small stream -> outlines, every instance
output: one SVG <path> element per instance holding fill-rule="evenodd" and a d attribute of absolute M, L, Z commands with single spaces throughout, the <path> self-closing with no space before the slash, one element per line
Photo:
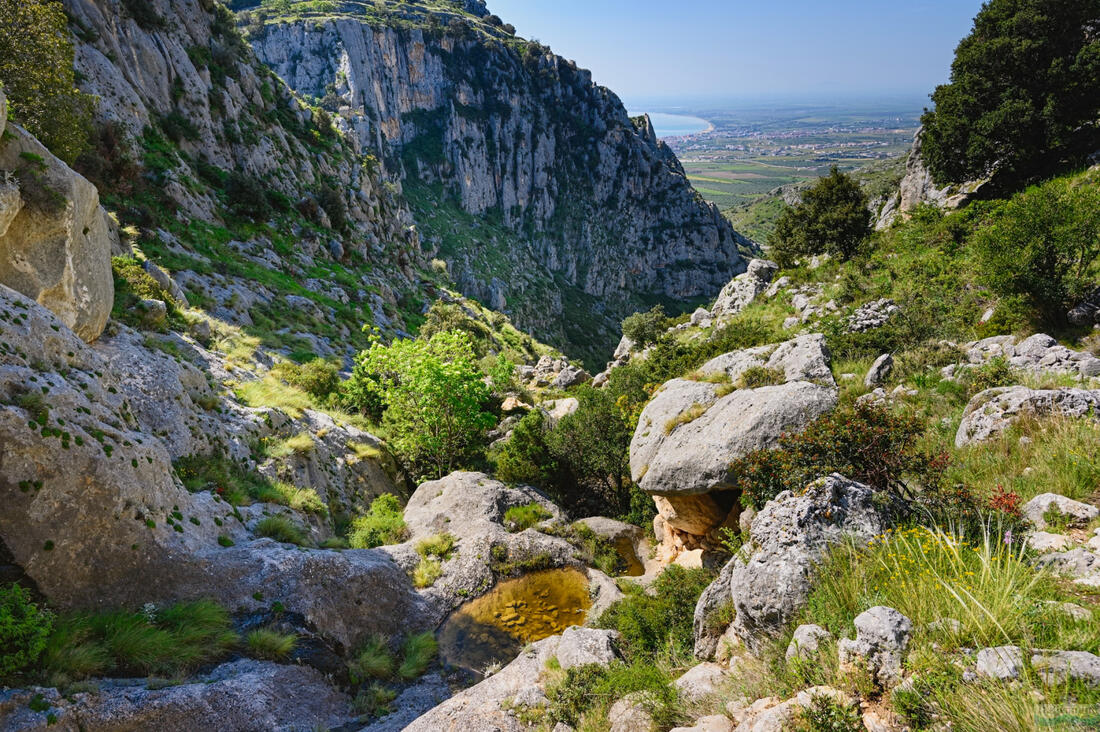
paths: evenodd
<path fill-rule="evenodd" d="M 470 602 L 453 612 L 440 629 L 438 636 L 440 656 L 448 664 L 481 674 L 487 666 L 496 663 L 506 664 L 518 655 L 526 644 L 563 632 L 567 627 L 584 624 L 591 603 L 588 578 L 578 569 L 556 569 L 538 572 L 500 583 L 486 595 Z"/>

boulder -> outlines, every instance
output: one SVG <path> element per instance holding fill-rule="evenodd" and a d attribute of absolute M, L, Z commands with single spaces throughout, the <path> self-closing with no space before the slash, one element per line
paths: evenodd
<path fill-rule="evenodd" d="M 1080 326 L 1084 326 L 1100 324 L 1100 288 L 1098 288 L 1091 293 L 1081 302 L 1069 311 L 1067 316 L 1070 323 Z"/>
<path fill-rule="evenodd" d="M 761 259 L 754 259 L 749 262 L 747 270 L 730 281 L 720 292 L 709 315 L 716 318 L 736 315 L 766 290 L 778 268 L 776 263 Z"/>
<path fill-rule="evenodd" d="M 1061 495 L 1047 492 L 1035 497 L 1022 506 L 1022 513 L 1036 529 L 1041 531 L 1048 528 L 1044 516 L 1054 508 L 1067 519 L 1070 526 L 1081 527 L 1085 526 L 1100 514 L 1100 509 L 1092 505 L 1077 501 Z"/>
<path fill-rule="evenodd" d="M 842 638 L 838 644 L 838 654 L 841 666 L 865 669 L 881 688 L 890 688 L 901 681 L 903 660 L 912 634 L 912 622 L 894 608 L 876 606 L 860 614 L 854 621 L 857 633 L 856 639 Z"/>
<path fill-rule="evenodd" d="M 1100 390 L 1094 391 L 1068 388 L 1048 390 L 1035 390 L 1020 385 L 986 390 L 974 396 L 966 408 L 955 438 L 956 447 L 962 447 L 999 436 L 1021 417 L 1061 417 L 1100 420 Z"/>
<path fill-rule="evenodd" d="M 746 559 L 744 552 L 730 561 L 715 581 L 704 593 L 696 607 L 694 619 L 696 655 L 709 656 L 725 628 L 715 626 L 713 620 L 717 609 L 732 603 L 735 611 L 734 630 L 751 650 L 755 650 L 797 615 L 809 595 L 815 564 L 821 560 L 829 546 L 850 538 L 867 541 L 884 530 L 885 520 L 873 503 L 873 489 L 838 475 L 833 475 L 811 483 L 800 496 L 787 491 L 768 502 L 753 520 L 750 533 L 752 552 Z"/>
<path fill-rule="evenodd" d="M 548 427 L 552 429 L 562 419 L 578 411 L 580 405 L 578 399 L 570 397 L 548 401 L 539 403 L 538 408 L 543 412 L 546 417 Z"/>
<path fill-rule="evenodd" d="M 674 728 L 669 732 L 733 732 L 735 727 L 732 721 L 724 715 L 711 715 L 698 719 L 691 727 L 678 727 Z"/>
<path fill-rule="evenodd" d="M 1011 680 L 1018 679 L 1024 670 L 1024 657 L 1022 649 L 1016 646 L 999 646 L 1001 647 L 986 648 L 979 650 L 976 657 L 976 670 L 977 676 L 999 680 Z"/>
<path fill-rule="evenodd" d="M 1013 369 L 1038 374 L 1049 373 L 1068 374 L 1088 378 L 1100 376 L 1100 358 L 1087 351 L 1074 351 L 1060 344 L 1051 336 L 1044 334 L 1036 334 L 1018 342 L 1013 336 L 997 336 L 966 344 L 965 349 L 967 364 L 962 364 L 963 368 L 975 368 L 995 358 L 1004 358 Z"/>
<path fill-rule="evenodd" d="M 788 662 L 795 658 L 809 659 L 815 657 L 822 643 L 835 639 L 831 632 L 815 624 L 805 624 L 798 627 L 794 633 L 786 651 L 785 656 Z"/>
<path fill-rule="evenodd" d="M 718 694 L 729 675 L 728 671 L 717 663 L 705 662 L 692 667 L 673 683 L 675 687 L 683 698 L 690 703 L 696 703 Z"/>
<path fill-rule="evenodd" d="M 1057 684 L 1064 683 L 1068 680 L 1076 681 L 1092 687 L 1100 686 L 1100 657 L 1088 652 L 1080 651 L 1039 651 L 1031 656 L 1032 667 L 1047 684 Z"/>
<path fill-rule="evenodd" d="M 5 183 L 7 206 L 0 205 L 0 219 L 8 219 L 0 238 L 0 284 L 5 285 L 36 301 L 57 314 L 63 324 L 87 342 L 93 341 L 103 332 L 114 302 L 114 283 L 111 266 L 112 233 L 106 213 L 100 206 L 96 188 L 52 154 L 33 137 L 17 125 L 8 124 L 0 143 L 0 170 L 14 171 L 19 181 L 20 206 L 14 206 L 9 183 Z"/>
<path fill-rule="evenodd" d="M 644 573 L 645 557 L 640 554 L 645 535 L 641 528 L 624 522 L 604 517 L 588 517 L 581 520 L 577 523 L 586 527 L 598 536 L 608 540 L 616 550 L 627 566 L 626 575 L 639 575 Z"/>
<path fill-rule="evenodd" d="M 577 628 L 570 628 L 564 634 L 544 639 L 529 645 L 519 656 L 497 673 L 452 697 L 414 721 L 405 728 L 406 732 L 436 732 L 443 729 L 452 732 L 482 732 L 487 729 L 502 732 L 519 732 L 528 728 L 516 716 L 516 706 L 545 703 L 542 674 L 551 658 L 557 658 L 563 669 L 590 663 L 606 666 L 616 658 L 613 647 L 617 635 L 614 631 Z"/>
<path fill-rule="evenodd" d="M 874 362 L 865 377 L 864 382 L 865 386 L 869 388 L 877 387 L 883 384 L 889 376 L 893 369 L 894 365 L 894 360 L 892 354 L 883 354 Z"/>
<path fill-rule="evenodd" d="M 1086 580 L 1090 578 L 1100 578 L 1100 554 L 1095 554 L 1084 548 L 1079 547 L 1070 551 L 1045 554 L 1035 560 L 1036 565 L 1041 568 L 1048 569 L 1058 574 L 1067 576 L 1081 580 Z"/>
<path fill-rule="evenodd" d="M 1056 534 L 1039 531 L 1035 532 L 1031 532 L 1027 537 L 1027 546 L 1038 553 L 1043 553 L 1059 551 L 1063 551 L 1069 548 L 1072 543 L 1069 537 L 1063 534 Z"/>
<path fill-rule="evenodd" d="M 356 716 L 346 695 L 333 687 L 321 673 L 307 666 L 284 665 L 247 659 L 221 665 L 197 680 L 161 688 L 150 688 L 144 681 L 137 684 L 104 682 L 96 692 L 82 692 L 65 697 L 53 690 L 8 691 L 0 693 L 0 717 L 6 730 L 29 732 L 48 729 L 79 730 L 86 732 L 114 732 L 118 730 L 156 730 L 160 732 L 192 732 L 196 730 L 218 730 L 222 732 L 251 732 L 262 729 L 283 732 L 323 728 L 337 728 L 353 722 Z M 50 708 L 41 712 L 32 711 L 28 705 L 37 693 Z M 57 721 L 47 721 L 48 715 L 54 715 Z"/>
<path fill-rule="evenodd" d="M 172 298 L 177 306 L 186 307 L 188 303 L 186 296 L 182 289 L 166 271 L 150 260 L 147 259 L 142 262 L 142 267 L 147 274 Z"/>
<path fill-rule="evenodd" d="M 613 704 L 608 713 L 609 732 L 651 732 L 657 728 L 656 724 L 648 710 L 645 700 L 645 695 L 641 692 L 635 692 L 624 697 Z"/>

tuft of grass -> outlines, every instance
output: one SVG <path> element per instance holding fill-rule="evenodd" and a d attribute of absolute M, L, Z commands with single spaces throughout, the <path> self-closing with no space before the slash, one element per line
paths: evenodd
<path fill-rule="evenodd" d="M 412 680 L 422 675 L 435 658 L 438 648 L 437 640 L 431 631 L 410 634 L 405 637 L 402 648 L 403 659 L 397 670 L 397 675 L 402 679 L 407 681 Z"/>
<path fill-rule="evenodd" d="M 738 380 L 738 386 L 742 389 L 754 389 L 766 386 L 779 385 L 785 383 L 786 378 L 784 372 L 779 369 L 768 368 L 763 366 L 752 366 L 744 371 L 740 376 Z"/>
<path fill-rule="evenodd" d="M 442 566 L 439 560 L 433 559 L 425 556 L 421 558 L 417 566 L 413 571 L 412 578 L 414 586 L 419 589 L 423 589 L 432 586 L 443 574 Z"/>
<path fill-rule="evenodd" d="M 548 509 L 537 503 L 531 503 L 521 506 L 514 506 L 507 509 L 504 515 L 504 526 L 512 533 L 523 531 L 536 525 L 541 522 L 551 518 L 552 514 Z"/>
<path fill-rule="evenodd" d="M 309 542 L 302 528 L 292 521 L 284 516 L 269 516 L 259 521 L 253 533 L 259 536 L 270 538 L 282 543 L 294 544 L 300 546 L 307 546 Z"/>
<path fill-rule="evenodd" d="M 349 671 L 354 681 L 361 682 L 371 679 L 388 679 L 393 675 L 395 667 L 395 661 L 386 639 L 378 635 L 369 639 L 353 657 L 349 663 Z"/>
<path fill-rule="evenodd" d="M 246 637 L 246 643 L 248 654 L 256 658 L 274 661 L 284 660 L 295 650 L 298 640 L 297 633 L 284 634 L 268 628 L 261 628 L 248 633 Z"/>
<path fill-rule="evenodd" d="M 668 420 L 664 426 L 664 434 L 671 435 L 678 427 L 692 422 L 705 414 L 708 407 L 699 403 L 694 403 L 691 407 L 678 415 Z"/>
<path fill-rule="evenodd" d="M 443 532 L 445 533 L 436 534 L 418 541 L 415 546 L 417 553 L 423 558 L 436 557 L 442 560 L 446 560 L 450 558 L 454 551 L 456 543 L 455 537 L 451 533 Z"/>
<path fill-rule="evenodd" d="M 404 540 L 408 533 L 399 499 L 391 494 L 383 494 L 373 500 L 368 513 L 353 520 L 348 540 L 352 548 L 363 549 L 398 543 Z"/>
<path fill-rule="evenodd" d="M 235 389 L 236 396 L 242 404 L 252 407 L 270 407 L 279 409 L 294 419 L 301 419 L 305 410 L 314 408 L 314 402 L 311 396 L 304 391 L 285 383 L 271 374 L 263 379 L 241 383 Z"/>
<path fill-rule="evenodd" d="M 352 703 L 354 709 L 358 714 L 373 717 L 389 713 L 391 704 L 396 697 L 396 692 L 378 683 L 374 683 L 358 693 Z"/>
<path fill-rule="evenodd" d="M 312 435 L 308 432 L 301 432 L 289 438 L 273 443 L 268 446 L 266 451 L 268 456 L 278 458 L 293 456 L 303 456 L 312 453 L 315 448 L 315 443 Z"/>

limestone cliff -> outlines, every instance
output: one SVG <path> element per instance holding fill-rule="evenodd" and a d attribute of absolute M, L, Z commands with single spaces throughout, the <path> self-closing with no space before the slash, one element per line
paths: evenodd
<path fill-rule="evenodd" d="M 534 42 L 526 42 L 476 18 L 388 15 L 344 2 L 340 17 L 246 20 L 249 39 L 258 56 L 295 90 L 328 106 L 358 138 L 405 175 L 404 190 L 413 205 L 426 248 L 447 261 L 462 291 L 514 316 L 517 323 L 574 352 L 594 356 L 615 341 L 618 319 L 645 303 L 709 298 L 745 267 L 737 247 L 744 242 L 714 208 L 697 196 L 672 152 L 656 138 L 648 118 L 631 119 L 614 93 L 594 83 L 591 74 Z"/>

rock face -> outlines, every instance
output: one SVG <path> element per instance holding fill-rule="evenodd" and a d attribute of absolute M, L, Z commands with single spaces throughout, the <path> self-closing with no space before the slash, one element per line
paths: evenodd
<path fill-rule="evenodd" d="M 660 294 L 676 299 L 712 295 L 745 267 L 737 245 L 745 244 L 716 209 L 695 195 L 673 153 L 656 136 L 648 118 L 630 119 L 616 95 L 593 82 L 590 73 L 532 43 L 520 51 L 497 32 L 481 26 L 471 32 L 443 28 L 428 32 L 431 18 L 388 24 L 383 17 L 344 18 L 268 24 L 249 39 L 258 56 L 296 91 L 319 98 L 334 89 L 347 124 L 364 146 L 379 150 L 392 165 L 405 169 L 404 190 L 433 200 L 431 207 L 418 211 L 423 236 L 440 252 L 464 293 L 510 314 L 517 323 L 556 346 L 579 338 L 562 327 L 562 312 L 580 310 L 591 342 L 610 342 L 618 332 L 617 320 L 639 307 L 635 296 Z M 499 216 L 494 232 L 470 231 L 482 247 L 502 258 L 486 257 L 453 239 L 454 215 L 436 223 L 435 206 L 460 208 L 466 214 Z"/>
<path fill-rule="evenodd" d="M 1058 417 L 1100 419 L 1100 390 L 1093 391 L 1078 389 L 1035 390 L 1022 386 L 990 389 L 975 395 L 967 406 L 955 438 L 956 448 L 998 437 L 1018 419 L 1025 417 Z"/>
<path fill-rule="evenodd" d="M 336 728 L 354 720 L 349 698 L 337 690 L 317 671 L 308 667 L 243 660 L 221 665 L 196 682 L 150 690 L 143 681 L 138 685 L 106 685 L 94 693 L 78 693 L 69 698 L 61 696 L 55 689 L 45 690 L 41 695 L 50 708 L 45 712 L 34 712 L 27 706 L 34 692 L 8 692 L 0 695 L 0 718 L 6 730 L 28 732 L 50 729 L 107 732 L 144 729 L 168 732 L 189 732 L 215 729 L 227 732 L 250 732 L 261 729 L 284 732 L 322 728 Z M 56 715 L 56 722 L 47 724 L 47 714 Z"/>
<path fill-rule="evenodd" d="M 193 494 L 183 488 L 172 469 L 168 448 L 154 436 L 142 431 L 120 386 L 123 380 L 98 353 L 70 332 L 52 313 L 14 291 L 0 286 L 0 441 L 5 447 L 0 453 L 0 540 L 52 604 L 60 608 L 111 608 L 211 597 L 234 611 L 258 611 L 278 600 L 337 643 L 349 647 L 371 633 L 397 634 L 399 628 L 428 626 L 430 619 L 425 603 L 412 589 L 405 572 L 382 551 L 318 551 L 280 545 L 269 539 L 254 540 L 233 507 L 208 492 Z M 237 546 L 221 547 L 219 537 L 235 542 Z"/>
<path fill-rule="evenodd" d="M 58 315 L 62 322 L 86 341 L 93 341 L 103 332 L 113 304 L 114 286 L 110 263 L 112 236 L 106 213 L 100 206 L 96 188 L 54 156 L 25 130 L 13 124 L 7 124 L 0 142 L 0 283 L 32 298 Z"/>
<path fill-rule="evenodd" d="M 419 718 L 405 728 L 407 732 L 482 732 L 486 730 L 501 732 L 519 732 L 527 728 L 515 715 L 515 706 L 536 706 L 546 701 L 540 678 L 550 658 L 557 658 L 563 670 L 586 664 L 607 665 L 617 658 L 613 645 L 617 635 L 615 631 L 571 628 L 560 636 L 554 636 L 534 643 L 503 669 L 476 685 L 458 694 Z"/>
<path fill-rule="evenodd" d="M 974 181 L 942 187 L 936 185 L 929 170 L 925 167 L 921 158 L 922 128 L 914 135 L 914 141 L 907 160 L 905 173 L 895 197 L 884 206 L 875 227 L 880 230 L 888 228 L 899 215 L 906 216 L 922 204 L 928 204 L 941 208 L 952 210 L 962 206 L 981 188 L 982 182 Z"/>
<path fill-rule="evenodd" d="M 801 496 L 786 492 L 766 504 L 753 521 L 750 534 L 752 548 L 730 561 L 715 582 L 705 590 L 696 607 L 694 623 L 697 656 L 704 658 L 712 656 L 725 627 L 716 627 L 714 620 L 721 608 L 732 605 L 736 614 L 732 628 L 750 649 L 756 649 L 765 639 L 795 617 L 809 595 L 815 562 L 820 560 L 829 546 L 848 537 L 866 540 L 881 532 L 886 522 L 872 503 L 873 490 L 867 486 L 833 475 L 810 484 Z"/>
<path fill-rule="evenodd" d="M 811 658 L 817 653 L 822 643 L 835 638 L 829 631 L 815 624 L 800 625 L 795 631 L 785 653 L 785 657 L 789 661 L 796 657 Z"/>
<path fill-rule="evenodd" d="M 809 335 L 782 344 L 729 353 L 706 363 L 699 374 L 728 380 L 729 384 L 675 379 L 665 383 L 643 411 L 629 449 L 632 477 L 642 490 L 655 496 L 663 526 L 679 535 L 658 536 L 667 550 L 696 549 L 700 538 L 724 523 L 735 526 L 739 510 L 729 463 L 754 450 L 774 446 L 784 432 L 798 429 L 835 406 L 838 394 L 828 366 L 829 355 L 822 335 Z M 765 369 L 776 384 L 754 388 L 732 388 L 749 369 Z"/>

